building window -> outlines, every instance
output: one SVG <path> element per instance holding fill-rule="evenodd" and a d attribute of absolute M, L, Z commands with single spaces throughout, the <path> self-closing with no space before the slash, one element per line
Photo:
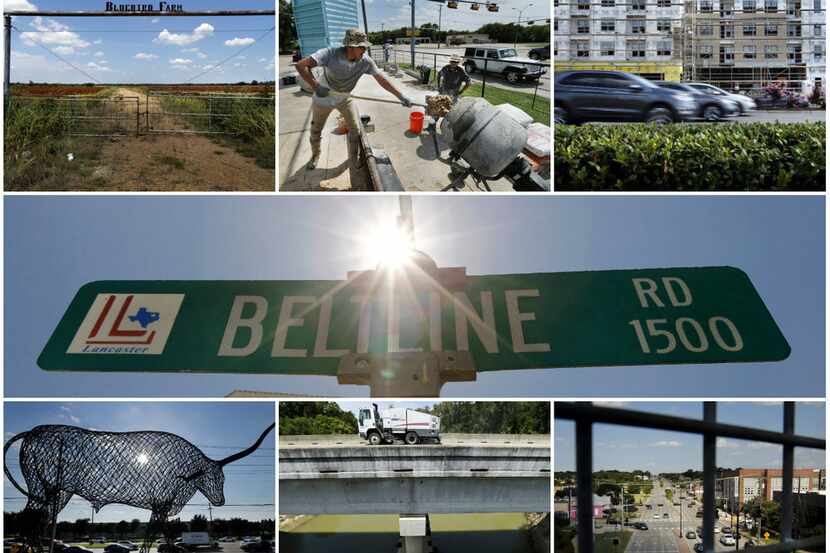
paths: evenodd
<path fill-rule="evenodd" d="M 801 5 L 800 0 L 787 0 L 787 15 L 800 16 Z"/>
<path fill-rule="evenodd" d="M 554 7 L 558 7 L 559 5 L 559 0 L 554 0 Z"/>
<path fill-rule="evenodd" d="M 558 31 L 559 29 L 559 23 L 558 19 L 554 18 L 554 31 Z"/>
<path fill-rule="evenodd" d="M 631 9 L 634 10 L 643 10 L 643 12 L 646 8 L 646 0 L 632 0 L 631 5 Z"/>
<path fill-rule="evenodd" d="M 734 46 L 720 46 L 720 64 L 725 65 L 734 65 Z"/>
<path fill-rule="evenodd" d="M 734 0 L 722 0 L 720 3 L 720 13 L 721 17 L 728 17 L 733 15 L 734 5 Z"/>
<path fill-rule="evenodd" d="M 802 50 L 801 45 L 788 45 L 788 63 L 802 63 Z"/>
<path fill-rule="evenodd" d="M 821 37 L 823 33 L 823 29 L 821 24 L 815 24 L 814 27 L 814 31 L 813 33 L 815 37 Z"/>
<path fill-rule="evenodd" d="M 797 23 L 789 22 L 787 29 L 787 37 L 801 37 L 801 24 Z"/>
<path fill-rule="evenodd" d="M 589 10 L 590 8 L 590 0 L 577 0 L 577 9 L 580 10 Z"/>
<path fill-rule="evenodd" d="M 600 25 L 601 31 L 606 32 L 615 32 L 615 19 L 602 19 Z"/>
<path fill-rule="evenodd" d="M 713 4 L 712 0 L 700 0 L 700 13 L 712 13 L 713 8 Z"/>
<path fill-rule="evenodd" d="M 656 45 L 656 56 L 671 56 L 672 41 L 658 41 Z"/>
<path fill-rule="evenodd" d="M 558 43 L 554 43 L 554 57 L 555 57 L 559 55 L 558 48 Z"/>
<path fill-rule="evenodd" d="M 646 28 L 645 19 L 630 19 L 628 33 L 631 34 L 645 34 Z"/>
<path fill-rule="evenodd" d="M 743 36 L 755 36 L 756 34 L 756 27 L 754 23 L 750 24 L 744 24 L 743 27 Z"/>
<path fill-rule="evenodd" d="M 658 0 L 657 3 L 657 7 L 660 8 L 667 8 L 671 7 L 671 0 Z"/>
<path fill-rule="evenodd" d="M 615 56 L 615 47 L 613 41 L 604 41 L 600 43 L 600 56 Z"/>
<path fill-rule="evenodd" d="M 755 13 L 756 9 L 756 1 L 754 0 L 743 0 L 743 12 L 746 13 Z"/>
<path fill-rule="evenodd" d="M 711 59 L 712 57 L 712 46 L 710 45 L 704 45 L 700 47 L 699 57 L 702 59 Z"/>
<path fill-rule="evenodd" d="M 587 19 L 576 19 L 577 27 L 577 34 L 590 34 L 590 21 Z"/>
<path fill-rule="evenodd" d="M 743 53 L 744 60 L 745 59 L 755 59 L 756 55 L 756 50 L 755 46 L 744 46 Z"/>
<path fill-rule="evenodd" d="M 778 59 L 778 46 L 774 45 L 766 45 L 765 48 L 765 59 Z"/>
<path fill-rule="evenodd" d="M 814 46 L 814 59 L 815 61 L 819 61 L 823 59 L 824 57 L 823 51 L 823 47 L 821 43 L 816 43 Z"/>
<path fill-rule="evenodd" d="M 778 25 L 776 24 L 766 24 L 765 27 L 765 36 L 777 36 L 778 34 Z"/>
<path fill-rule="evenodd" d="M 777 4 L 778 4 L 777 0 L 765 0 L 765 12 L 768 13 L 776 13 L 777 11 Z"/>
<path fill-rule="evenodd" d="M 720 24 L 720 39 L 730 39 L 734 37 L 734 25 L 731 23 Z"/>
<path fill-rule="evenodd" d="M 575 57 L 582 57 L 586 58 L 590 56 L 589 43 L 588 41 L 575 41 L 574 45 L 572 50 L 575 51 Z"/>
<path fill-rule="evenodd" d="M 646 41 L 630 41 L 628 45 L 628 58 L 645 58 L 646 48 Z"/>
<path fill-rule="evenodd" d="M 702 36 L 712 36 L 713 34 L 713 29 L 712 25 L 708 24 L 704 25 L 700 25 L 698 29 L 699 29 L 699 35 Z"/>
<path fill-rule="evenodd" d="M 615 5 L 615 0 L 601 0 L 601 7 L 614 7 Z"/>
<path fill-rule="evenodd" d="M 814 12 L 818 13 L 819 12 L 823 11 L 822 5 L 822 1 L 820 0 L 814 0 Z"/>
<path fill-rule="evenodd" d="M 657 18 L 657 32 L 669 32 L 671 29 L 671 19 L 667 18 Z"/>

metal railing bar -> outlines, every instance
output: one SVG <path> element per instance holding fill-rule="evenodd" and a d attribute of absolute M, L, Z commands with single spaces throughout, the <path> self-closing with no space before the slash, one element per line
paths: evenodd
<path fill-rule="evenodd" d="M 792 486 L 794 463 L 794 445 L 785 445 L 783 451 L 782 474 L 782 488 L 781 509 L 782 513 L 781 532 L 781 542 L 791 541 L 792 537 L 793 503 L 793 490 Z M 794 434 L 795 422 L 795 402 L 785 402 L 783 406 L 783 434 L 791 436 Z"/>
<path fill-rule="evenodd" d="M 234 115 L 232 114 L 202 113 L 175 112 L 163 111 L 159 111 L 155 112 L 151 112 L 155 115 L 168 115 L 181 116 L 204 117 L 231 117 Z"/>
<path fill-rule="evenodd" d="M 577 520 L 578 551 L 583 552 L 592 552 L 594 548 L 593 535 L 593 488 L 592 481 L 593 463 L 592 458 L 593 450 L 592 423 L 588 418 L 576 420 L 575 430 L 576 434 Z M 583 407 L 590 409 L 592 404 L 586 402 Z"/>
<path fill-rule="evenodd" d="M 826 449 L 826 440 L 817 438 L 751 428 L 733 425 L 632 410 L 595 406 L 585 406 L 581 404 L 568 402 L 556 402 L 555 418 L 575 420 L 584 419 L 592 422 L 652 429 L 659 429 L 686 433 L 701 434 L 711 433 L 717 436 L 816 449 Z"/>
<path fill-rule="evenodd" d="M 716 460 L 716 446 L 717 434 L 707 431 L 703 436 L 703 457 L 702 461 L 703 477 L 703 541 L 704 551 L 708 553 L 714 552 L 715 499 L 715 473 L 717 469 Z M 709 425 L 717 426 L 717 403 L 709 401 L 703 403 L 703 421 Z"/>

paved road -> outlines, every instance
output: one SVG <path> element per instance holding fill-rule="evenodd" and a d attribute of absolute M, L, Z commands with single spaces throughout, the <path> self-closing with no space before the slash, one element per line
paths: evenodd
<path fill-rule="evenodd" d="M 415 447 L 475 446 L 480 447 L 503 447 L 507 446 L 538 447 L 550 447 L 550 435 L 474 434 L 449 434 L 441 434 L 441 445 L 426 442 Z M 314 436 L 279 436 L 279 449 L 320 448 L 354 447 L 356 446 L 375 447 L 369 446 L 368 442 L 357 435 L 318 435 Z"/>
<path fill-rule="evenodd" d="M 811 122 L 826 122 L 826 112 L 819 110 L 791 111 L 762 111 L 760 110 L 753 113 L 748 116 L 732 118 L 729 120 L 741 123 L 764 122 L 777 122 L 788 123 Z"/>

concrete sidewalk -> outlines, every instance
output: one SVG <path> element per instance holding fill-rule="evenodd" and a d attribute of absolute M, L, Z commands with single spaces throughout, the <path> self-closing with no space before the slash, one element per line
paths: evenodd
<path fill-rule="evenodd" d="M 419 136 L 409 132 L 409 119 L 411 110 L 423 111 L 423 108 L 405 108 L 398 103 L 396 98 L 381 88 L 372 76 L 364 75 L 353 91 L 354 96 L 385 100 L 381 103 L 358 98 L 354 100 L 360 114 L 370 118 L 375 130 L 367 134 L 372 147 L 384 150 L 389 156 L 405 189 L 409 191 L 439 191 L 449 185 L 452 179 L 449 163 L 445 159 L 449 152 L 449 146 L 439 139 L 440 159 L 436 156 L 432 138 L 425 128 Z M 279 149 L 280 164 L 279 191 L 344 191 L 353 190 L 348 168 L 347 135 L 335 134 L 339 112 L 333 111 L 324 128 L 321 157 L 316 170 L 308 171 L 305 166 L 311 156 L 309 140 L 311 95 L 301 91 L 299 84 L 280 88 Z M 396 77 L 386 74 L 387 78 L 415 102 L 424 103 L 430 88 L 418 86 L 413 78 L 402 73 Z M 513 191 L 511 183 L 505 179 L 488 183 L 492 191 Z M 463 191 L 482 191 L 469 176 L 463 185 Z"/>

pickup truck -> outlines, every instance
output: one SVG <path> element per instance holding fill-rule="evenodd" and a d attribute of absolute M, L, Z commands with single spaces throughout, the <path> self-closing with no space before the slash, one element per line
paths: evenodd
<path fill-rule="evenodd" d="M 531 59 L 518 56 L 515 48 L 467 47 L 464 53 L 464 68 L 469 75 L 479 70 L 485 71 L 485 64 L 487 73 L 499 73 L 509 82 L 514 84 L 524 80 L 539 80 L 546 72 L 545 68 Z"/>

